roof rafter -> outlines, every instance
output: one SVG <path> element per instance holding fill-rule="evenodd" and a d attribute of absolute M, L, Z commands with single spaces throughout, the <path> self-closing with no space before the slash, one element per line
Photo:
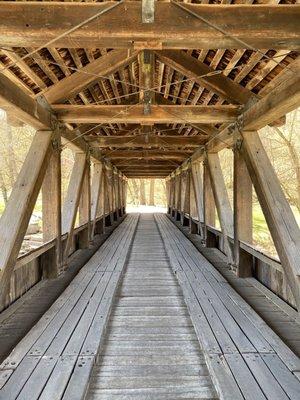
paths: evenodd
<path fill-rule="evenodd" d="M 238 84 L 222 74 L 217 74 L 209 76 L 203 76 L 217 72 L 212 68 L 183 51 L 169 50 L 164 50 L 162 51 L 157 51 L 156 53 L 159 59 L 177 71 L 181 73 L 201 86 L 206 88 L 221 96 L 227 101 L 238 104 L 245 104 L 250 98 L 256 98 L 256 95 L 249 90 Z"/>
<path fill-rule="evenodd" d="M 119 68 L 129 65 L 137 56 L 138 52 L 133 52 L 128 57 L 128 50 L 114 50 L 99 58 L 83 67 L 78 71 L 73 73 L 52 86 L 43 93 L 49 103 L 58 103 L 64 100 L 75 96 L 83 90 L 97 81 L 102 79 L 101 77 L 96 75 L 106 76 L 110 75 L 117 71 Z"/>

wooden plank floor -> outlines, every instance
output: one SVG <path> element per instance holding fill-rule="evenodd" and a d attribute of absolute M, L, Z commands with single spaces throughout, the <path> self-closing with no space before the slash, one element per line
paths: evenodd
<path fill-rule="evenodd" d="M 167 399 L 211 399 L 218 398 L 196 335 L 177 280 L 172 271 L 162 240 L 152 214 L 141 215 L 126 270 L 110 320 L 105 343 L 100 352 L 97 364 L 93 370 L 87 399 L 91 400 L 120 399 L 158 400 Z"/>
<path fill-rule="evenodd" d="M 125 220 L 84 267 L 63 293 L 0 366 L 0 400 L 102 400 L 135 400 L 217 399 L 232 400 L 298 400 L 300 392 L 300 360 L 241 296 L 233 289 L 225 278 L 164 215 L 145 214 L 140 216 L 132 215 Z"/>
<path fill-rule="evenodd" d="M 71 283 L 23 339 L 18 344 L 0 366 L 0 400 L 80 400 L 84 398 L 91 371 L 98 353 L 99 347 L 104 335 L 116 291 L 126 263 L 126 259 L 136 228 L 138 220 L 138 215 L 131 215 L 118 227 L 80 271 Z"/>
<path fill-rule="evenodd" d="M 46 280 L 42 280 L 26 293 L 11 306 L 0 314 L 0 364 L 17 344 L 29 331 L 67 287 L 77 274 L 109 236 L 122 220 L 119 220 L 110 227 L 106 227 L 106 233 L 98 236 L 92 248 L 80 250 L 78 250 L 71 260 L 68 269 L 56 279 Z"/>
<path fill-rule="evenodd" d="M 192 242 L 204 257 L 211 262 L 216 269 L 222 274 L 239 295 L 245 299 L 251 306 L 281 338 L 299 357 L 300 355 L 300 325 L 297 311 L 295 310 L 254 278 L 247 278 L 245 279 L 237 277 L 235 273 L 231 270 L 227 262 L 226 256 L 219 250 L 215 248 L 206 248 L 201 245 L 201 239 L 199 235 L 189 233 L 189 227 L 183 227 L 179 222 L 172 221 Z"/>
<path fill-rule="evenodd" d="M 157 214 L 155 217 L 169 256 L 173 270 L 176 274 L 180 283 L 198 339 L 202 346 L 208 366 L 219 394 L 225 399 L 239 399 L 298 400 L 300 392 L 299 372 L 300 368 L 300 360 L 266 323 L 236 291 L 232 288 L 228 282 L 176 227 L 166 216 Z"/>

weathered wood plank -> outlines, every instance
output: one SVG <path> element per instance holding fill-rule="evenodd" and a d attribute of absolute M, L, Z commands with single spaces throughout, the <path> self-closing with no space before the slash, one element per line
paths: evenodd
<path fill-rule="evenodd" d="M 188 122 L 189 123 L 206 123 L 210 124 L 235 121 L 241 110 L 239 106 L 229 105 L 210 106 L 170 105 L 151 105 L 151 113 L 144 114 L 144 105 L 137 104 L 133 106 L 119 105 L 83 105 L 52 104 L 52 108 L 60 121 L 68 123 L 111 123 L 150 124 L 159 123 L 163 124 Z"/>
<path fill-rule="evenodd" d="M 283 268 L 297 305 L 299 310 L 300 304 L 300 232 L 299 228 L 289 204 L 283 192 L 279 181 L 264 148 L 257 132 L 243 132 L 243 142 L 241 151 L 246 163 L 263 211 L 276 248 L 282 263 Z"/>
<path fill-rule="evenodd" d="M 0 260 L 1 278 L 0 282 L 1 302 L 3 306 L 9 293 L 10 279 L 18 254 L 20 250 L 33 209 L 42 184 L 52 151 L 51 147 L 52 131 L 38 131 L 35 136 L 12 191 L 10 197 L 0 221 L 0 243 L 1 251 Z M 16 209 L 18 212 L 16 216 Z"/>
<path fill-rule="evenodd" d="M 100 17 L 101 25 L 98 19 L 56 40 L 55 47 L 101 48 L 136 47 L 193 49 L 197 48 L 208 49 L 244 48 L 248 46 L 264 49 L 268 48 L 299 49 L 299 7 L 295 5 L 282 5 L 278 8 L 271 5 L 223 5 L 190 4 L 184 6 L 228 32 L 226 36 L 183 10 L 176 8 L 173 4 L 157 2 L 156 7 L 156 15 L 154 23 L 144 24 L 141 17 L 141 5 L 134 2 L 130 4 L 123 4 Z M 3 46 L 13 47 L 40 46 L 44 47 L 46 42 L 53 39 L 70 29 L 70 25 L 75 26 L 113 4 L 109 2 L 102 4 L 73 4 L 68 7 L 63 4 L 45 4 L 42 10 L 38 4 L 22 4 L 11 2 L 1 6 L 1 14 L 3 22 L 0 31 L 1 42 Z M 234 38 L 245 40 L 246 44 L 241 43 Z M 257 19 L 258 11 L 261 17 Z M 42 29 L 44 35 L 39 35 Z M 26 23 L 31 20 L 30 26 Z"/>
<path fill-rule="evenodd" d="M 80 72 L 75 72 L 53 85 L 43 93 L 49 104 L 59 103 L 68 98 L 74 97 L 90 85 L 97 81 L 102 77 L 108 76 L 112 74 L 122 67 L 123 67 L 133 62 L 137 55 L 137 52 L 134 52 L 128 56 L 128 52 L 125 50 L 114 50 L 88 64 L 84 67 L 80 69 Z"/>

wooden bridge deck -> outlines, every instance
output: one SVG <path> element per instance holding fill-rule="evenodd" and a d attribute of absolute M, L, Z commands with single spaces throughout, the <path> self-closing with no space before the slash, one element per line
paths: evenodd
<path fill-rule="evenodd" d="M 185 236 L 163 215 L 130 215 L 113 233 L 99 250 L 81 270 L 63 293 L 0 366 L 0 400 L 25 399 L 142 399 L 256 399 L 298 399 L 300 392 L 300 360 L 235 290 L 230 286 L 225 278 L 205 259 Z"/>

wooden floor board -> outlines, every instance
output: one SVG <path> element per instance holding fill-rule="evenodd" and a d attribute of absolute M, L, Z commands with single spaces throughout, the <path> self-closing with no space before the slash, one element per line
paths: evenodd
<path fill-rule="evenodd" d="M 86 391 L 82 389 L 88 385 L 88 379 L 105 331 L 114 297 L 117 290 L 119 280 L 126 262 L 126 257 L 135 232 L 138 216 L 130 216 L 116 230 L 87 264 L 83 268 L 63 293 L 25 337 L 21 341 L 0 367 L 0 371 L 12 370 L 11 374 L 4 379 L 4 373 L 1 374 L 1 382 L 0 399 L 25 399 L 36 400 L 42 398 L 46 399 L 54 390 L 48 383 L 52 381 L 54 385 L 59 385 L 58 390 L 60 398 L 55 391 L 55 398 L 75 399 L 82 390 L 82 397 Z M 67 368 L 71 374 L 59 374 L 59 369 L 69 360 Z M 64 382 L 63 390 L 61 389 L 62 381 Z M 74 363 L 71 368 L 69 363 Z"/>
<path fill-rule="evenodd" d="M 199 339 L 202 344 L 210 372 L 219 394 L 224 398 L 230 398 L 230 393 L 233 398 L 248 399 L 291 399 L 300 393 L 300 382 L 295 375 L 300 368 L 300 360 L 255 312 L 233 288 L 229 285 L 221 274 L 201 255 L 193 245 L 172 223 L 166 216 L 156 215 L 158 225 L 174 270 L 183 288 L 190 286 L 188 290 L 183 290 L 184 295 Z M 221 354 L 212 354 L 211 345 L 205 340 L 209 334 L 208 328 L 206 335 L 202 334 L 201 327 L 197 328 L 198 323 L 203 328 L 203 319 L 198 321 L 200 308 L 204 314 L 205 318 L 209 325 L 213 326 L 218 319 L 224 330 L 214 329 L 210 332 L 220 344 Z M 264 297 L 263 292 L 256 293 L 248 283 L 239 285 L 240 292 L 257 301 Z M 226 348 L 222 342 L 228 333 L 239 352 L 237 354 L 232 348 Z M 293 324 L 293 318 L 289 315 L 280 317 L 282 324 Z M 208 298 L 211 308 L 206 307 Z M 248 347 L 247 340 L 252 345 Z M 268 363 L 272 365 L 272 369 Z"/>
<path fill-rule="evenodd" d="M 144 214 L 139 217 L 135 215 L 128 217 L 77 276 L 32 329 L 20 342 L 0 367 L 0 400 L 84 400 L 154 400 L 199 399 L 244 400 L 298 400 L 300 388 L 299 374 L 300 360 L 241 296 L 248 297 L 250 303 L 262 305 L 261 312 L 269 312 L 269 319 L 273 318 L 289 339 L 300 333 L 294 317 L 283 304 L 252 285 L 251 281 L 232 277 L 227 269 L 223 274 L 217 251 L 212 250 L 212 257 L 220 268 L 215 268 L 174 225 L 165 215 Z M 13 329 L 17 332 L 22 329 L 22 319 L 33 321 L 39 312 L 39 304 L 31 308 L 29 303 L 24 303 L 24 307 L 14 310 L 19 319 L 7 319 L 0 341 L 0 345 L 9 341 Z M 41 304 L 47 304 L 47 298 L 41 297 Z M 228 283 L 228 279 L 236 285 L 236 290 Z"/>
<path fill-rule="evenodd" d="M 175 276 L 172 271 L 163 243 L 152 215 L 142 215 L 138 227 L 128 262 L 126 271 L 119 292 L 119 297 L 115 303 L 107 333 L 107 338 L 100 352 L 97 365 L 94 367 L 87 399 L 167 399 L 192 399 L 217 398 L 205 361 L 184 301 L 182 291 Z"/>

